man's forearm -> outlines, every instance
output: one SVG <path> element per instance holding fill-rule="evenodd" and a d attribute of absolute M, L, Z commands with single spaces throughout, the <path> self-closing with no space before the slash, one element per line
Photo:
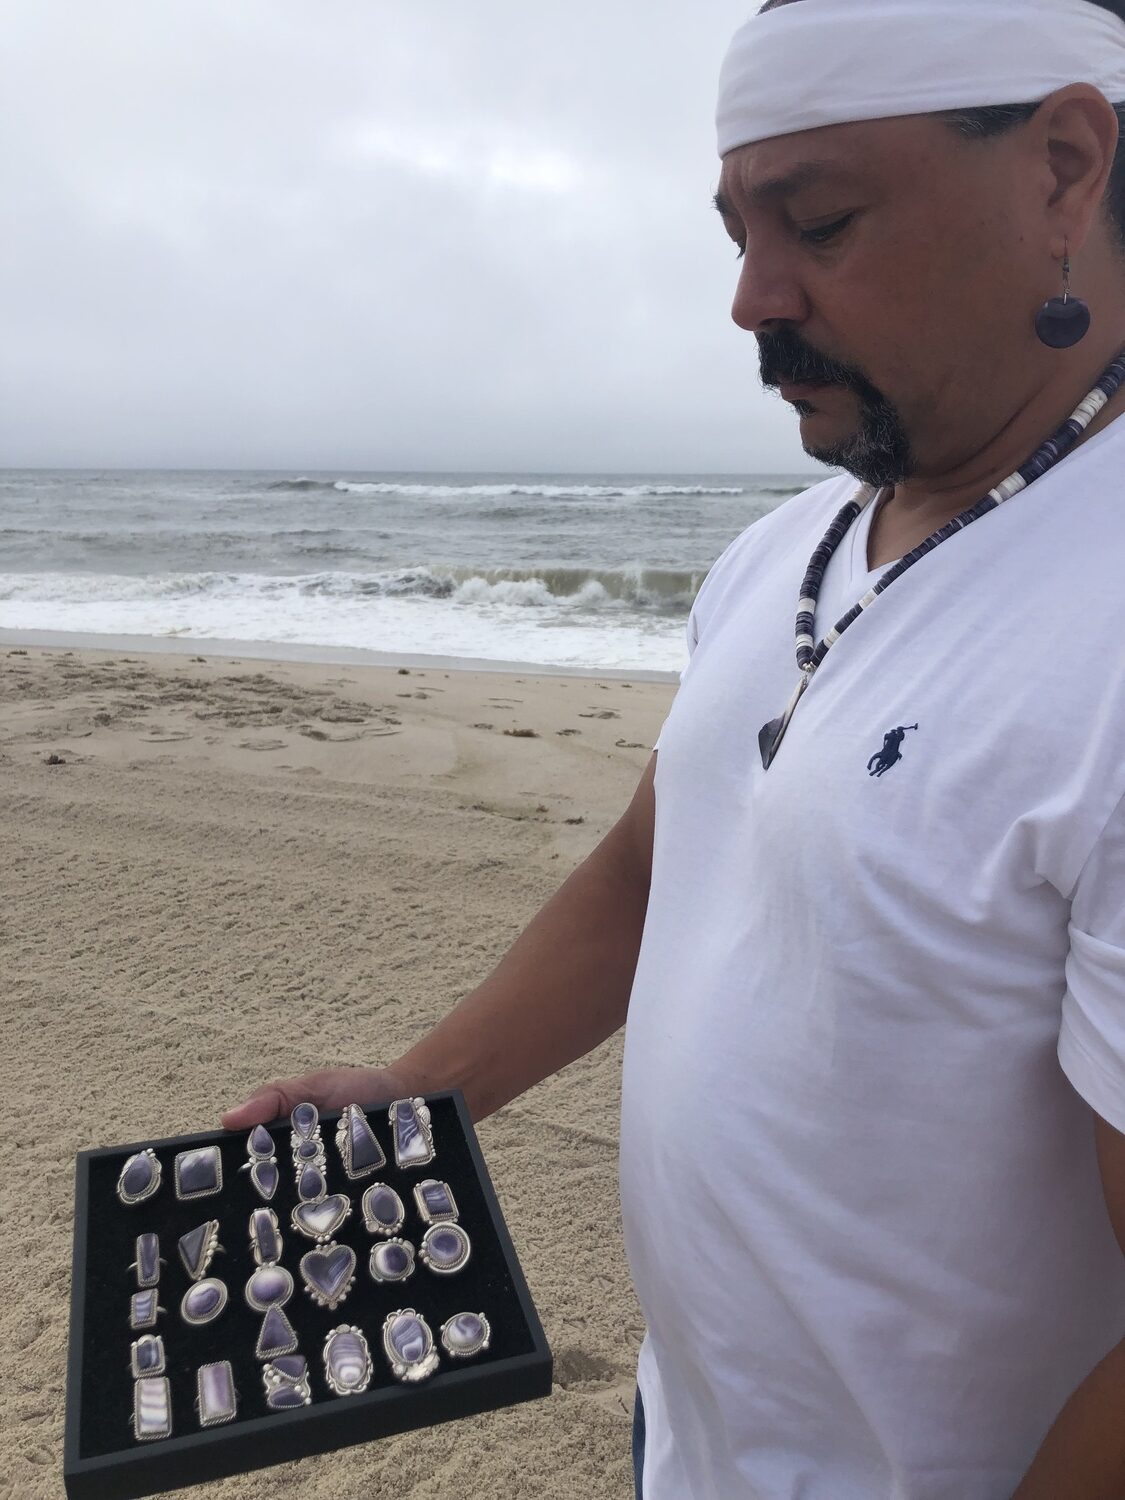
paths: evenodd
<path fill-rule="evenodd" d="M 1079 1386 L 1056 1419 L 1012 1500 L 1125 1500 L 1125 1341 L 1115 1347 Z"/>
<path fill-rule="evenodd" d="M 626 839 L 616 827 L 573 873 L 533 919 L 493 972 L 420 1042 L 390 1066 L 421 1092 L 461 1087 L 473 1118 L 477 1121 L 604 1040 L 624 1023 L 640 944 L 648 896 L 647 879 Z"/>

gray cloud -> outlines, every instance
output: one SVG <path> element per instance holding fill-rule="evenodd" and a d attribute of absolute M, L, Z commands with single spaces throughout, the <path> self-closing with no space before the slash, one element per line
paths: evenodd
<path fill-rule="evenodd" d="M 708 202 L 718 174 L 711 124 L 715 78 L 725 42 L 748 8 L 725 0 L 549 3 L 337 0 L 315 6 L 290 0 L 110 0 L 97 6 L 30 0 L 5 12 L 7 71 L 0 87 L 0 184 L 7 228 L 0 240 L 3 334 L 0 350 L 0 448 L 5 464 L 397 468 L 809 470 L 788 408 L 758 390 L 755 342 L 729 321 L 735 257 Z"/>

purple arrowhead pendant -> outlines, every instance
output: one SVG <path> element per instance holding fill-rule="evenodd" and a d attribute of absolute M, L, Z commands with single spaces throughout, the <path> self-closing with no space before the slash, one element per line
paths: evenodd
<path fill-rule="evenodd" d="M 450 1355 L 459 1358 L 469 1357 L 489 1347 L 491 1332 L 490 1324 L 483 1313 L 462 1312 L 456 1315 L 443 1324 L 440 1330 L 440 1339 L 443 1346 Z"/>
<path fill-rule="evenodd" d="M 205 1428 L 234 1420 L 237 1409 L 237 1398 L 230 1361 L 224 1360 L 199 1367 L 197 1371 L 197 1409 L 201 1428 Z"/>
<path fill-rule="evenodd" d="M 273 1197 L 279 1184 L 279 1169 L 274 1161 L 261 1161 L 250 1164 L 250 1176 L 252 1184 L 259 1195 L 264 1201 L 270 1201 Z"/>
<path fill-rule="evenodd" d="M 346 1175 L 351 1180 L 362 1178 L 386 1164 L 386 1157 L 362 1109 L 354 1103 L 345 1107 L 337 1126 L 336 1141 Z"/>
<path fill-rule="evenodd" d="M 162 1170 L 160 1163 L 151 1147 L 129 1157 L 124 1164 L 118 1179 L 116 1190 L 119 1200 L 127 1206 L 150 1198 L 160 1187 Z"/>
<path fill-rule="evenodd" d="M 356 1260 L 355 1253 L 350 1246 L 333 1243 L 307 1253 L 300 1259 L 299 1267 L 307 1292 L 317 1305 L 333 1309 L 345 1298 L 354 1282 Z"/>
<path fill-rule="evenodd" d="M 174 1160 L 175 1192 L 177 1199 L 184 1201 L 220 1193 L 222 1186 L 222 1164 L 218 1146 L 212 1145 L 179 1153 Z"/>
<path fill-rule="evenodd" d="M 377 1244 L 372 1248 L 369 1258 L 369 1273 L 376 1283 L 403 1281 L 413 1274 L 415 1267 L 413 1246 L 409 1242 L 399 1238 L 393 1238 Z"/>
<path fill-rule="evenodd" d="M 351 1201 L 345 1194 L 335 1194 L 312 1202 L 302 1202 L 295 1207 L 291 1216 L 292 1225 L 302 1235 L 319 1243 L 325 1243 L 333 1238 L 335 1233 L 351 1214 Z"/>
<path fill-rule="evenodd" d="M 139 1442 L 170 1437 L 172 1430 L 172 1418 L 169 1380 L 165 1376 L 140 1378 L 134 1382 L 134 1412 L 133 1425 L 135 1437 Z"/>
<path fill-rule="evenodd" d="M 214 1255 L 220 1247 L 218 1243 L 219 1220 L 211 1220 L 182 1235 L 177 1243 L 181 1261 L 190 1280 L 197 1281 L 205 1276 Z"/>
<path fill-rule="evenodd" d="M 162 1336 L 146 1334 L 131 1344 L 131 1372 L 134 1379 L 164 1374 L 165 1369 L 165 1354 Z"/>
<path fill-rule="evenodd" d="M 323 1352 L 326 1382 L 335 1395 L 344 1395 L 361 1392 L 367 1388 L 373 1372 L 370 1354 L 366 1339 L 359 1328 L 351 1325 L 341 1325 L 329 1333 L 325 1341 Z"/>
<path fill-rule="evenodd" d="M 384 1322 L 382 1334 L 383 1349 L 393 1374 L 399 1381 L 416 1382 L 425 1379 L 437 1369 L 439 1361 L 433 1345 L 433 1336 L 424 1318 L 412 1308 L 389 1313 Z"/>
<path fill-rule="evenodd" d="M 440 1274 L 451 1274 L 460 1270 L 470 1258 L 471 1246 L 467 1232 L 458 1223 L 444 1223 L 433 1226 L 424 1233 L 419 1249 L 419 1258 L 434 1272 Z"/>
<path fill-rule="evenodd" d="M 374 1183 L 367 1188 L 362 1196 L 361 1205 L 365 1226 L 370 1233 L 380 1235 L 394 1235 L 402 1228 L 405 1218 L 405 1210 L 402 1200 L 396 1192 L 384 1183 Z"/>
<path fill-rule="evenodd" d="M 414 1197 L 418 1212 L 425 1223 L 431 1224 L 455 1220 L 458 1216 L 458 1210 L 451 1189 L 446 1182 L 428 1179 L 414 1186 Z"/>
<path fill-rule="evenodd" d="M 258 1268 L 247 1281 L 244 1292 L 246 1302 L 254 1311 L 265 1312 L 273 1306 L 283 1306 L 292 1296 L 294 1285 L 291 1274 L 285 1267 L 278 1265 L 266 1265 Z"/>
<path fill-rule="evenodd" d="M 262 1374 L 267 1406 L 271 1410 L 281 1410 L 310 1404 L 311 1398 L 306 1359 L 299 1355 L 289 1355 L 278 1357 L 263 1366 Z"/>
<path fill-rule="evenodd" d="M 394 1101 L 389 1108 L 388 1117 L 392 1127 L 396 1166 L 403 1168 L 422 1166 L 433 1160 L 435 1154 L 430 1123 L 430 1111 L 421 1097 Z"/>
<path fill-rule="evenodd" d="M 137 1236 L 135 1243 L 135 1260 L 130 1269 L 136 1270 L 137 1284 L 138 1288 L 151 1288 L 159 1282 L 161 1261 L 159 1251 L 159 1240 L 156 1233 L 147 1232 Z"/>
<path fill-rule="evenodd" d="M 296 1350 L 298 1346 L 297 1335 L 281 1306 L 271 1306 L 265 1315 L 255 1350 L 256 1357 L 261 1360 L 269 1360 L 278 1355 L 286 1355 Z"/>
<path fill-rule="evenodd" d="M 206 1324 L 217 1318 L 226 1305 L 228 1298 L 227 1288 L 223 1282 L 216 1278 L 207 1278 L 192 1285 L 182 1298 L 180 1310 L 183 1321 L 192 1325 Z"/>

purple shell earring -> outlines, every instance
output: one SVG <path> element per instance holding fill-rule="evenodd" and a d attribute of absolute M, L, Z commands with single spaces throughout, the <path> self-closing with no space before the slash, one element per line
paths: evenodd
<path fill-rule="evenodd" d="M 1041 342 L 1050 348 L 1063 349 L 1073 347 L 1085 337 L 1091 325 L 1091 316 L 1088 304 L 1081 299 L 1070 297 L 1070 261 L 1068 244 L 1064 250 L 1063 270 L 1064 284 L 1063 296 L 1052 298 L 1043 305 L 1036 317 L 1036 332 Z"/>

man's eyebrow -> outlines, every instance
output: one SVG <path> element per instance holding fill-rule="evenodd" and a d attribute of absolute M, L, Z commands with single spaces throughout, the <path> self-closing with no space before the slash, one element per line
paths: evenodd
<path fill-rule="evenodd" d="M 852 175 L 846 169 L 833 162 L 810 161 L 799 165 L 788 172 L 765 180 L 749 190 L 746 196 L 753 205 L 758 206 L 790 196 L 823 180 L 848 178 Z M 730 201 L 721 189 L 714 194 L 713 202 L 716 209 L 724 218 L 737 218 Z"/>

